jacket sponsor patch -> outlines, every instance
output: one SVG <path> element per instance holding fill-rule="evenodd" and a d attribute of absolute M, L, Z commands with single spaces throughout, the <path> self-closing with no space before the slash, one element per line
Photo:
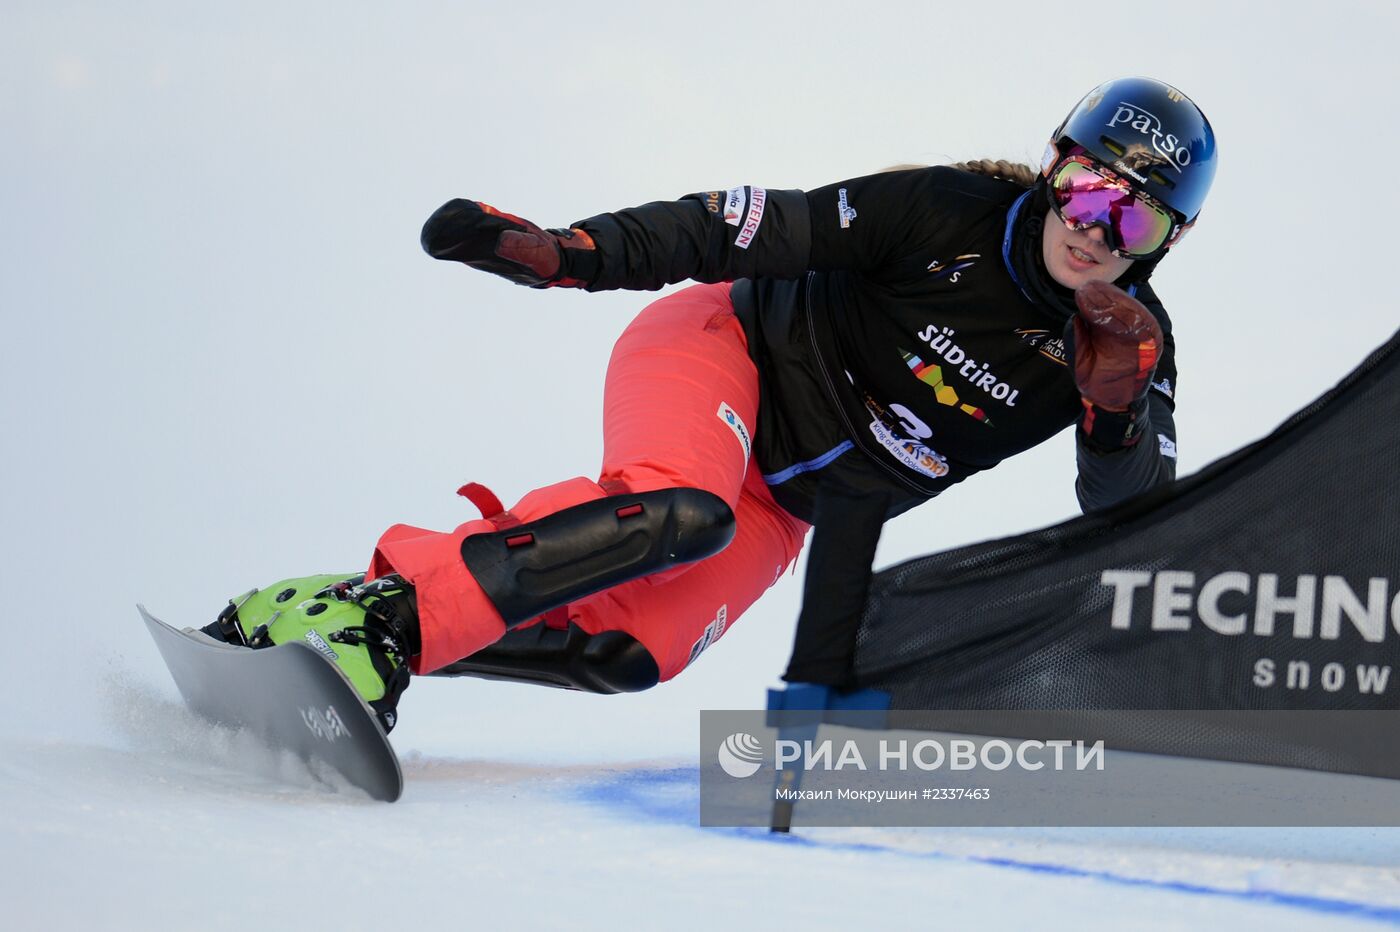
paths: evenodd
<path fill-rule="evenodd" d="M 849 228 L 853 220 L 857 218 L 857 213 L 855 209 L 849 206 L 847 188 L 840 188 L 838 192 L 838 211 L 840 226 L 843 229 Z"/>
<path fill-rule="evenodd" d="M 1160 454 L 1165 457 L 1177 459 L 1177 450 L 1175 442 L 1170 438 L 1163 434 L 1158 434 L 1159 448 Z"/>
<path fill-rule="evenodd" d="M 730 429 L 739 441 L 743 451 L 745 463 L 745 471 L 751 455 L 751 436 L 745 424 L 737 414 L 727 403 L 721 402 L 716 414 Z"/>
<path fill-rule="evenodd" d="M 1174 400 L 1174 388 L 1169 378 L 1164 378 L 1158 381 L 1151 382 L 1150 387 L 1170 398 Z"/>
<path fill-rule="evenodd" d="M 749 198 L 748 208 L 735 243 L 738 248 L 747 249 L 753 240 L 758 230 L 762 220 L 766 203 L 766 190 L 760 187 L 754 186 L 749 188 Z"/>
<path fill-rule="evenodd" d="M 942 478 L 948 474 L 949 469 L 946 459 L 935 451 L 914 440 L 898 435 L 877 417 L 870 423 L 870 430 L 878 442 L 887 449 L 906 467 L 931 478 Z"/>
<path fill-rule="evenodd" d="M 700 638 L 695 641 L 690 651 L 686 665 L 693 663 L 704 650 L 722 636 L 727 624 L 727 604 L 722 604 L 719 608 L 715 617 L 706 627 Z"/>
<path fill-rule="evenodd" d="M 746 202 L 745 190 L 743 186 L 730 189 L 724 193 L 723 217 L 726 223 L 732 226 L 738 227 L 742 219 Z"/>

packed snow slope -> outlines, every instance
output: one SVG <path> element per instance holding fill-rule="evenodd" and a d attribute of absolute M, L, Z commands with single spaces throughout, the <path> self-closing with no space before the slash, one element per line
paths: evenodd
<path fill-rule="evenodd" d="M 404 760 L 407 790 L 398 804 L 381 804 L 241 735 L 210 726 L 187 713 L 162 677 L 116 670 L 106 674 L 90 732 L 6 737 L 0 747 L 0 834 L 8 929 L 301 928 L 379 929 L 397 913 L 421 923 L 463 922 L 486 927 L 607 929 L 658 924 L 679 928 L 764 927 L 780 923 L 887 928 L 967 925 L 1168 929 L 1222 925 L 1286 929 L 1400 926 L 1400 829 L 1049 830 L 805 829 L 784 838 L 759 831 L 698 828 L 698 769 L 694 753 L 667 760 L 593 757 L 580 747 L 549 757 L 554 725 L 535 728 L 533 753 L 498 753 L 489 714 L 464 715 L 460 735 L 446 738 L 406 726 L 393 737 Z M 427 682 L 414 689 L 456 688 L 485 710 L 509 699 L 514 686 Z"/>

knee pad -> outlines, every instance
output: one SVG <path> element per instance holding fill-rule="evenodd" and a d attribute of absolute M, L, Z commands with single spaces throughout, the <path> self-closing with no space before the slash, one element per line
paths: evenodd
<path fill-rule="evenodd" d="M 465 538 L 461 547 L 462 559 L 509 629 L 550 610 L 627 581 L 711 556 L 726 547 L 735 533 L 734 513 L 722 498 L 695 488 L 674 488 L 605 498 L 576 505 L 526 524 Z"/>

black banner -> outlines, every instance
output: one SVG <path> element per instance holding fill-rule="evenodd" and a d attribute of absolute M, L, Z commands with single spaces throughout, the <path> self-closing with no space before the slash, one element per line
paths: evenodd
<path fill-rule="evenodd" d="M 854 682 L 890 693 L 897 709 L 1400 710 L 1400 361 L 1398 332 L 1334 389 L 1287 421 L 1271 435 L 1193 475 L 1119 507 L 1035 532 L 916 559 L 875 574 L 856 636 Z M 1174 735 L 1168 715 L 1146 745 L 1161 752 L 1224 756 L 1242 736 L 1219 735 L 1206 744 Z M 1294 753 L 1286 763 L 1308 765 Z"/>

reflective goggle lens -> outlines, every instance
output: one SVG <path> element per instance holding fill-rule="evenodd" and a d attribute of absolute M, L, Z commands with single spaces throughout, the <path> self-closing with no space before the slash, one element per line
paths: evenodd
<path fill-rule="evenodd" d="M 1085 161 L 1070 157 L 1054 172 L 1050 185 L 1056 209 L 1063 220 L 1079 229 L 1102 223 L 1110 230 L 1114 251 L 1127 257 L 1142 258 L 1153 254 L 1167 242 L 1173 227 L 1173 219 L 1169 213 L 1142 198 L 1124 183 L 1100 173 Z"/>

